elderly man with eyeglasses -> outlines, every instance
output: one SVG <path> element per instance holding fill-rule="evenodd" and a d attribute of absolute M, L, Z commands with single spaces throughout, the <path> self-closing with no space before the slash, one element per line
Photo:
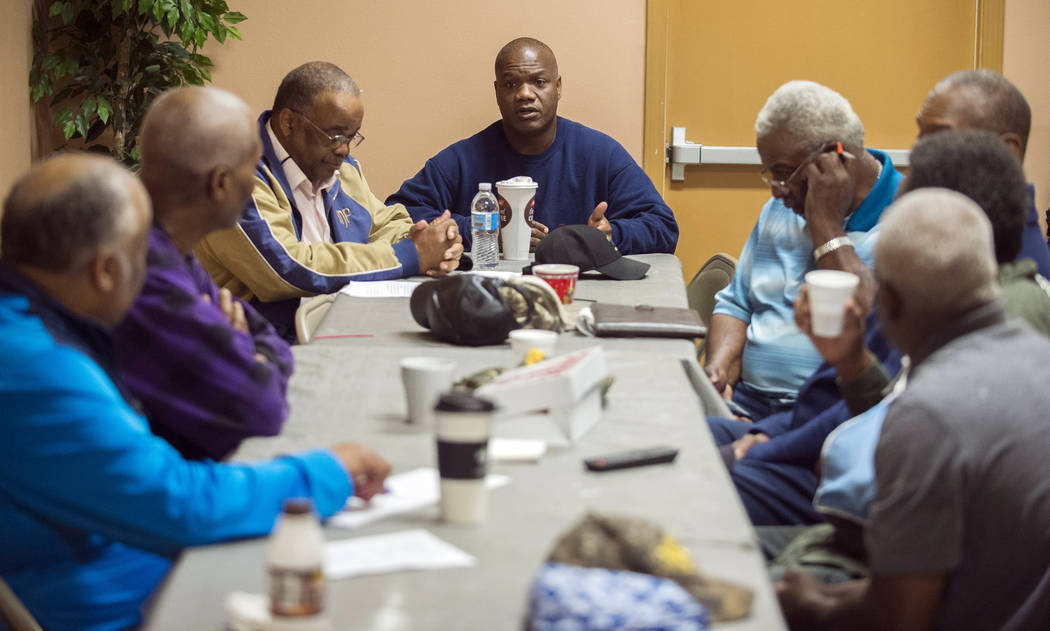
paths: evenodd
<path fill-rule="evenodd" d="M 732 282 L 718 294 L 707 342 L 706 370 L 715 387 L 755 420 L 790 409 L 801 386 L 823 362 L 813 345 L 794 323 L 793 304 L 808 270 L 833 269 L 856 273 L 862 279 L 856 297 L 866 309 L 871 303 L 875 287 L 869 267 L 883 209 L 892 202 L 902 177 L 885 153 L 864 148 L 864 127 L 847 100 L 832 89 L 810 81 L 791 81 L 773 92 L 756 119 L 757 147 L 764 167 L 762 177 L 773 191 L 744 247 Z M 718 442 L 727 444 L 747 433 L 746 425 L 709 422 Z"/>
<path fill-rule="evenodd" d="M 364 111 L 360 88 L 343 70 L 327 62 L 309 62 L 289 72 L 278 89 L 272 109 L 259 116 L 259 132 L 264 152 L 256 168 L 254 191 L 235 228 L 208 234 L 194 250 L 218 285 L 251 302 L 287 340 L 294 340 L 294 315 L 302 297 L 335 292 L 352 280 L 381 280 L 423 274 L 440 276 L 457 268 L 463 247 L 457 224 L 445 214 L 430 221 L 413 222 L 403 205 L 385 205 L 370 191 L 360 164 L 349 153 L 365 139 L 360 132 Z"/>

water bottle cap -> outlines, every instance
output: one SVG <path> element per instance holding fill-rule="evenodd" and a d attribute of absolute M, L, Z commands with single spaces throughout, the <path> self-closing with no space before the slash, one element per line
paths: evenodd
<path fill-rule="evenodd" d="M 491 191 L 491 184 L 486 182 L 481 182 L 483 183 L 479 183 L 478 187 L 479 191 Z"/>

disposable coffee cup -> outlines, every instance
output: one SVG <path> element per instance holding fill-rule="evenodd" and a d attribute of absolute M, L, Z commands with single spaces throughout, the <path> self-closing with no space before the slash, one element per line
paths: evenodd
<path fill-rule="evenodd" d="M 515 357 L 514 365 L 521 364 L 531 349 L 535 348 L 542 352 L 545 358 L 553 357 L 556 349 L 558 334 L 553 331 L 542 329 L 517 329 L 509 333 L 511 347 Z"/>
<path fill-rule="evenodd" d="M 538 184 L 527 176 L 519 176 L 496 183 L 498 201 L 500 213 L 501 237 L 503 250 L 502 258 L 508 260 L 528 260 L 531 230 L 529 223 L 533 218 L 534 202 Z"/>
<path fill-rule="evenodd" d="M 405 390 L 408 414 L 407 422 L 411 424 L 429 425 L 433 424 L 434 408 L 441 394 L 448 391 L 451 387 L 454 364 L 451 360 L 434 357 L 408 357 L 400 361 L 401 375 Z"/>
<path fill-rule="evenodd" d="M 562 304 L 572 304 L 573 296 L 579 273 L 579 267 L 575 265 L 563 264 L 542 264 L 532 266 L 532 273 L 547 282 L 556 292 Z"/>
<path fill-rule="evenodd" d="M 813 334 L 822 337 L 838 337 L 842 333 L 845 311 L 845 302 L 855 291 L 859 283 L 859 277 L 852 273 L 834 270 L 815 270 L 805 275 L 809 300 Z"/>
<path fill-rule="evenodd" d="M 491 432 L 492 417 L 495 407 L 491 401 L 463 393 L 448 393 L 441 396 L 435 409 L 437 453 L 440 478 L 440 508 L 441 520 L 451 524 L 468 525 L 484 522 L 487 511 L 487 498 L 485 484 L 487 469 L 488 442 Z"/>

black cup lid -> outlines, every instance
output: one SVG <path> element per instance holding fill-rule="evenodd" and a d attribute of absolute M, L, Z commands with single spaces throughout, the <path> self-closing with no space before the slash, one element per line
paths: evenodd
<path fill-rule="evenodd" d="M 468 412 L 475 413 L 492 412 L 495 408 L 494 404 L 488 399 L 477 397 L 470 394 L 458 392 L 450 392 L 444 394 L 440 397 L 439 401 L 435 408 L 436 411 L 453 412 Z"/>

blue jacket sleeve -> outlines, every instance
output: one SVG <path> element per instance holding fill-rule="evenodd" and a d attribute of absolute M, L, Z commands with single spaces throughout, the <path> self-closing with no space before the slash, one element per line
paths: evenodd
<path fill-rule="evenodd" d="M 605 215 L 612 228 L 612 239 L 622 254 L 673 253 L 678 242 L 679 228 L 673 213 L 661 197 L 648 177 L 626 151 L 618 144 L 613 152 L 614 170 L 609 186 L 609 199 L 605 200 L 609 205 Z"/>
<path fill-rule="evenodd" d="M 801 426 L 786 432 L 767 442 L 758 444 L 749 449 L 745 457 L 797 465 L 810 469 L 814 468 L 819 457 L 823 443 L 829 433 L 843 422 L 851 418 L 845 401 L 839 401 Z"/>
<path fill-rule="evenodd" d="M 420 171 L 410 179 L 405 181 L 398 191 L 389 196 L 384 203 L 388 205 L 401 204 L 405 206 L 413 221 L 425 220 L 429 222 L 436 218 L 446 210 L 450 210 L 453 218 L 457 223 L 465 250 L 470 249 L 472 239 L 471 228 L 471 219 L 465 208 L 459 208 L 454 194 L 458 187 L 458 178 L 445 174 L 437 162 L 444 154 L 440 154 L 428 160 Z M 453 166 L 456 162 L 445 159 L 446 166 Z"/>
<path fill-rule="evenodd" d="M 99 367 L 78 352 L 61 346 L 42 360 L 29 362 L 16 391 L 0 391 L 0 406 L 10 412 L 4 441 L 0 445 L 0 474 L 6 494 L 27 509 L 66 526 L 100 534 L 152 552 L 169 555 L 182 547 L 269 533 L 286 497 L 311 497 L 320 515 L 327 516 L 340 509 L 352 492 L 352 483 L 339 461 L 328 451 L 306 452 L 256 464 L 227 464 L 185 461 L 167 442 L 151 434 L 144 419 L 127 405 Z"/>

